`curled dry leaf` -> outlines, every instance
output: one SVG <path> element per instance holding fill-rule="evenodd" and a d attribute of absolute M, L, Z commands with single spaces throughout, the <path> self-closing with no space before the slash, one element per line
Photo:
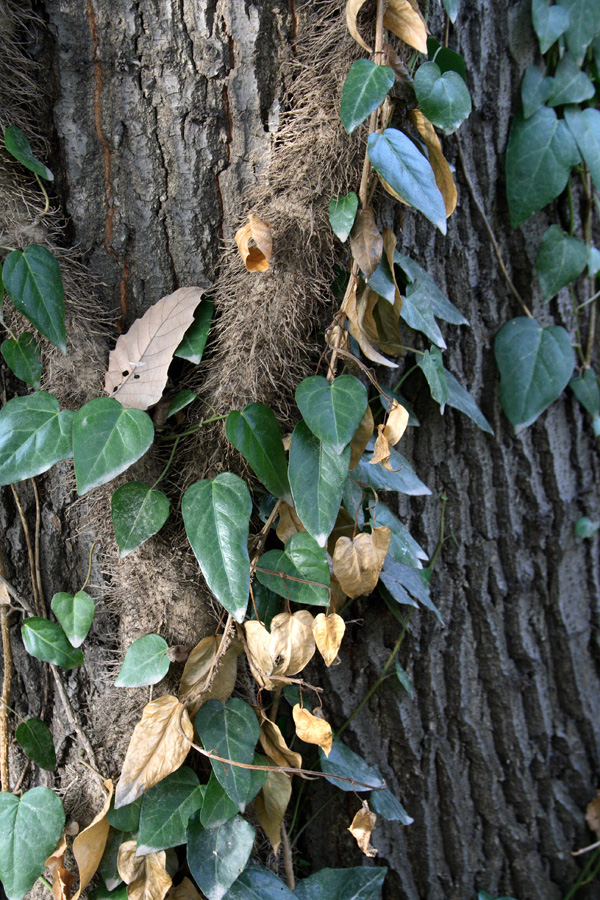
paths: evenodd
<path fill-rule="evenodd" d="M 126 755 L 115 796 L 115 809 L 131 803 L 146 791 L 182 765 L 190 749 L 190 742 L 193 737 L 193 727 L 186 710 L 176 697 L 166 695 L 150 702 L 144 709 L 141 720 L 134 729 Z"/>
<path fill-rule="evenodd" d="M 359 534 L 352 540 L 343 536 L 337 541 L 333 557 L 333 566 L 334 572 L 342 588 L 348 596 L 352 598 L 372 592 L 376 585 L 388 551 L 391 538 L 391 529 L 385 525 L 373 529 L 371 534 L 363 533 Z"/>
<path fill-rule="evenodd" d="M 358 31 L 357 24 L 357 17 L 358 13 L 365 2 L 365 0 L 349 0 L 346 7 L 346 21 L 348 30 L 350 34 L 359 45 L 369 53 L 372 53 L 372 49 L 365 42 Z"/>
<path fill-rule="evenodd" d="M 359 319 L 357 301 L 357 287 L 355 283 L 343 305 L 342 310 L 348 318 L 349 329 L 351 334 L 358 343 L 364 355 L 373 362 L 392 368 L 397 368 L 397 364 L 388 359 L 377 351 L 368 340 L 360 324 Z"/>
<path fill-rule="evenodd" d="M 185 877 L 179 885 L 171 887 L 167 895 L 167 900 L 202 900 L 202 896 L 189 878 Z"/>
<path fill-rule="evenodd" d="M 388 0 L 388 5 L 384 17 L 384 26 L 410 46 L 427 55 L 427 26 L 421 14 L 416 0 Z"/>
<path fill-rule="evenodd" d="M 75 877 L 65 866 L 64 856 L 67 849 L 66 838 L 65 840 L 66 829 L 62 835 L 54 852 L 45 862 L 52 876 L 52 892 L 54 900 L 70 900 L 71 896 L 71 890 Z"/>
<path fill-rule="evenodd" d="M 409 117 L 421 135 L 428 149 L 429 159 L 437 185 L 444 199 L 447 219 L 454 211 L 457 204 L 457 189 L 448 163 L 443 155 L 441 143 L 431 123 L 420 110 L 414 109 L 409 113 Z"/>
<path fill-rule="evenodd" d="M 272 618 L 270 634 L 258 621 L 247 621 L 244 625 L 248 650 L 250 667 L 255 678 L 259 684 L 269 690 L 275 689 L 272 677 L 278 678 L 288 675 L 295 675 L 305 667 L 315 653 L 315 644 L 312 632 L 312 615 L 306 610 L 301 610 L 292 615 L 288 613 L 282 613 Z"/>
<path fill-rule="evenodd" d="M 354 469 L 360 460 L 373 433 L 374 429 L 374 421 L 372 411 L 368 404 L 367 408 L 358 428 L 353 437 L 350 443 L 351 451 L 350 470 Z"/>
<path fill-rule="evenodd" d="M 97 870 L 103 855 L 108 837 L 110 827 L 106 817 L 109 810 L 113 794 L 113 784 L 111 780 L 107 780 L 103 783 L 107 791 L 104 806 L 89 825 L 75 837 L 72 850 L 79 869 L 79 887 L 72 900 L 77 900 L 90 882 Z"/>
<path fill-rule="evenodd" d="M 128 886 L 127 895 L 129 900 L 163 900 L 172 884 L 172 880 L 166 869 L 166 852 L 162 851 L 137 857 L 136 855 L 137 844 L 135 840 L 122 843 L 118 853 L 117 868 L 120 876 Z"/>
<path fill-rule="evenodd" d="M 345 623 L 343 619 L 335 613 L 328 615 L 321 613 L 315 617 L 313 624 L 313 634 L 317 647 L 327 666 L 329 667 L 336 661 L 338 653 L 345 631 Z"/>
<path fill-rule="evenodd" d="M 350 236 L 350 244 L 352 255 L 367 279 L 371 276 L 380 264 L 384 247 L 383 238 L 376 224 L 374 210 L 370 207 L 358 211 L 355 220 Z"/>
<path fill-rule="evenodd" d="M 598 796 L 587 805 L 585 820 L 589 828 L 596 833 L 597 837 L 600 838 L 600 792 L 598 792 Z"/>
<path fill-rule="evenodd" d="M 403 349 L 399 325 L 402 302 L 398 291 L 398 301 L 393 305 L 386 299 L 380 297 L 376 292 L 366 285 L 361 294 L 357 305 L 359 325 L 370 343 L 390 354 L 399 355 Z"/>
<path fill-rule="evenodd" d="M 175 351 L 194 319 L 194 311 L 200 302 L 203 290 L 197 287 L 180 288 L 180 289 L 158 301 L 140 318 L 135 321 L 127 333 L 120 336 L 113 351 L 109 354 L 109 367 L 105 377 L 105 392 L 118 401 L 126 408 L 145 410 L 161 399 L 167 380 L 168 370 Z"/>
<path fill-rule="evenodd" d="M 269 771 L 265 784 L 257 796 L 255 803 L 255 813 L 273 848 L 274 853 L 277 854 L 281 838 L 281 826 L 291 795 L 291 777 L 284 773 Z"/>
<path fill-rule="evenodd" d="M 331 726 L 324 718 L 314 715 L 296 703 L 292 711 L 298 737 L 305 742 L 315 744 L 322 748 L 327 757 L 332 749 L 333 736 Z"/>
<path fill-rule="evenodd" d="M 233 691 L 237 677 L 237 658 L 243 650 L 241 641 L 233 641 L 219 660 L 215 672 L 210 674 L 221 643 L 221 635 L 204 637 L 190 653 L 185 665 L 179 688 L 179 699 L 188 702 L 188 709 L 190 716 L 194 716 L 202 704 L 213 698 L 226 704 Z M 209 675 L 212 679 L 212 684 L 208 684 Z"/>
<path fill-rule="evenodd" d="M 277 535 L 284 545 L 289 538 L 295 534 L 306 530 L 303 525 L 294 507 L 293 507 L 282 501 L 279 514 L 279 519 L 276 531 Z"/>
<path fill-rule="evenodd" d="M 390 448 L 398 442 L 405 432 L 409 419 L 409 414 L 407 410 L 395 400 L 393 400 L 386 424 L 378 426 L 378 434 L 373 455 L 369 463 L 373 465 L 379 463 L 389 471 L 393 471 L 393 467 L 389 464 Z"/>
<path fill-rule="evenodd" d="M 302 768 L 302 755 L 291 750 L 288 746 L 278 726 L 273 722 L 265 717 L 258 717 L 261 724 L 261 732 L 259 741 L 265 753 L 276 765 L 284 767 Z"/>
<path fill-rule="evenodd" d="M 328 559 L 330 571 L 330 601 L 331 607 L 335 610 L 340 610 L 346 604 L 347 596 L 342 589 L 333 571 L 333 562 L 330 556 Z"/>
<path fill-rule="evenodd" d="M 378 851 L 370 845 L 371 835 L 377 821 L 377 817 L 374 813 L 370 811 L 367 803 L 363 801 L 363 806 L 356 814 L 349 828 L 348 829 L 356 840 L 359 847 L 367 857 L 375 857 Z"/>
<path fill-rule="evenodd" d="M 248 271 L 261 272 L 268 270 L 272 251 L 272 235 L 269 223 L 262 220 L 256 215 L 251 214 L 247 225 L 243 226 L 236 232 L 235 239 L 241 256 Z"/>

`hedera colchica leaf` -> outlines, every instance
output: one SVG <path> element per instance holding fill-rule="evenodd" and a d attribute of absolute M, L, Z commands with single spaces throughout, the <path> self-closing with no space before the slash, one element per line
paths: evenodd
<path fill-rule="evenodd" d="M 8 900 L 21 900 L 44 870 L 45 860 L 51 855 L 55 848 L 65 823 L 65 815 L 61 801 L 56 793 L 45 787 L 36 787 L 26 792 L 21 798 L 7 791 L 0 793 L 0 877 Z"/>
<path fill-rule="evenodd" d="M 456 71 L 448 70 L 443 73 L 435 62 L 426 62 L 419 67 L 415 75 L 414 86 L 420 109 L 433 125 L 449 133 L 455 132 L 471 112 L 471 98 L 467 87 L 463 79 Z"/>
<path fill-rule="evenodd" d="M 540 51 L 543 55 L 569 27 L 569 13 L 567 9 L 560 5 L 549 6 L 547 0 L 532 0 L 532 13 L 533 25 L 540 44 Z"/>
<path fill-rule="evenodd" d="M 147 634 L 134 641 L 128 648 L 123 664 L 115 682 L 116 687 L 137 687 L 156 684 L 164 678 L 169 670 L 170 662 L 168 654 L 168 645 L 164 638 L 156 634 Z"/>
<path fill-rule="evenodd" d="M 246 406 L 242 411 L 233 410 L 226 419 L 226 437 L 245 458 L 258 478 L 272 495 L 291 503 L 291 495 L 287 471 L 287 462 L 279 424 L 272 410 L 259 401 Z"/>
<path fill-rule="evenodd" d="M 560 60 L 554 75 L 552 90 L 546 102 L 548 106 L 554 107 L 562 105 L 578 103 L 591 98 L 595 92 L 594 84 L 586 74 L 580 68 L 570 53 L 566 53 Z"/>
<path fill-rule="evenodd" d="M 338 739 L 334 739 L 330 753 L 326 756 L 323 750 L 319 747 L 320 765 L 326 779 L 341 790 L 347 792 L 357 791 L 362 792 L 374 788 L 383 787 L 385 783 L 377 766 L 371 766 L 360 756 L 352 751 Z M 328 775 L 340 776 L 335 778 L 328 779 Z M 356 780 L 363 784 L 352 783 Z"/>
<path fill-rule="evenodd" d="M 68 669 L 75 668 L 83 663 L 83 655 L 81 650 L 73 648 L 69 642 L 63 629 L 57 624 L 41 617 L 30 617 L 25 619 L 21 631 L 23 642 L 28 653 L 38 659 Z"/>
<path fill-rule="evenodd" d="M 552 77 L 544 76 L 538 66 L 533 65 L 528 67 L 524 74 L 521 86 L 521 96 L 523 107 L 523 117 L 527 119 L 543 106 L 552 93 L 554 85 L 554 81 Z"/>
<path fill-rule="evenodd" d="M 71 458 L 73 454 L 73 424 L 75 413 L 69 410 L 60 411 L 58 400 L 47 392 L 39 391 L 26 396 L 12 398 L 0 409 L 0 485 L 11 484 L 43 473 L 58 461 Z"/>
<path fill-rule="evenodd" d="M 56 593 L 51 602 L 51 608 L 59 623 L 63 629 L 69 641 L 73 647 L 79 647 L 85 639 L 91 626 L 95 612 L 95 602 L 85 591 L 81 590 L 74 595 L 64 592 Z"/>
<path fill-rule="evenodd" d="M 569 382 L 569 386 L 575 395 L 579 402 L 586 410 L 593 419 L 595 435 L 600 433 L 600 385 L 596 373 L 591 368 L 584 371 L 581 377 L 573 379 Z"/>
<path fill-rule="evenodd" d="M 188 822 L 192 814 L 202 807 L 205 785 L 200 785 L 198 777 L 192 769 L 185 765 L 172 773 L 144 794 L 140 814 L 137 844 L 137 853 L 141 855 L 166 849 L 186 843 Z"/>
<path fill-rule="evenodd" d="M 543 301 L 547 302 L 561 289 L 573 281 L 581 274 L 588 264 L 588 248 L 582 241 L 575 237 L 564 233 L 559 225 L 552 225 L 545 233 L 541 242 L 536 261 L 536 267 L 541 288 Z"/>
<path fill-rule="evenodd" d="M 343 242 L 347 240 L 354 224 L 358 207 L 358 198 L 355 192 L 351 192 L 346 195 L 342 195 L 335 197 L 330 200 L 328 209 L 329 219 L 332 229 L 338 238 Z"/>
<path fill-rule="evenodd" d="M 271 550 L 261 556 L 258 563 L 259 569 L 256 574 L 260 583 L 284 598 L 297 603 L 325 606 L 329 605 L 329 594 L 330 576 L 326 553 L 311 535 L 304 531 L 291 536 L 282 550 Z M 315 583 L 309 584 L 300 581 L 288 580 L 275 573 L 280 572 L 295 578 L 303 579 Z"/>
<path fill-rule="evenodd" d="M 583 158 L 589 170 L 596 189 L 600 191 L 600 110 L 589 108 L 581 110 L 577 107 L 567 107 L 564 112 L 565 120 L 575 140 Z"/>
<path fill-rule="evenodd" d="M 7 151 L 16 159 L 29 170 L 40 177 L 48 181 L 54 181 L 54 176 L 50 169 L 35 157 L 27 137 L 23 131 L 16 126 L 12 125 L 6 128 L 4 134 L 4 141 Z"/>
<path fill-rule="evenodd" d="M 339 455 L 353 437 L 364 415 L 368 401 L 368 395 L 365 386 L 352 375 L 342 375 L 330 382 L 322 376 L 308 376 L 296 388 L 295 398 L 304 420 L 314 435 L 323 443 L 331 445 Z"/>
<path fill-rule="evenodd" d="M 168 519 L 170 508 L 169 500 L 165 494 L 140 482 L 130 482 L 119 487 L 111 497 L 111 515 L 120 557 L 123 558 L 159 531 Z"/>
<path fill-rule="evenodd" d="M 424 374 L 428 384 L 432 398 L 440 404 L 440 412 L 443 414 L 446 403 L 448 399 L 448 388 L 445 370 L 440 350 L 433 345 L 430 350 L 425 351 L 424 355 L 418 358 L 417 364 Z"/>
<path fill-rule="evenodd" d="M 386 867 L 371 867 L 361 866 L 356 868 L 344 869 L 323 869 L 310 876 L 299 881 L 296 887 L 295 896 L 298 900 L 381 900 L 381 891 L 387 871 Z"/>
<path fill-rule="evenodd" d="M 206 786 L 202 807 L 200 813 L 200 820 L 203 827 L 209 829 L 224 824 L 235 816 L 239 812 L 238 805 L 231 800 L 229 796 L 216 777 L 213 770 Z"/>
<path fill-rule="evenodd" d="M 197 399 L 197 394 L 193 391 L 189 389 L 181 389 L 173 398 L 169 406 L 166 417 L 167 419 L 179 412 Z"/>
<path fill-rule="evenodd" d="M 393 560 L 388 560 L 383 571 L 381 572 L 380 579 L 396 602 L 415 606 L 411 599 L 417 600 L 424 606 L 435 614 L 439 621 L 443 625 L 441 614 L 431 599 L 426 580 L 427 569 L 418 570 L 412 567 L 404 565 Z"/>
<path fill-rule="evenodd" d="M 43 367 L 39 354 L 39 346 L 31 333 L 25 332 L 16 339 L 9 339 L 3 342 L 0 348 L 1 353 L 12 372 L 20 379 L 38 390 Z"/>
<path fill-rule="evenodd" d="M 386 65 L 377 65 L 370 60 L 364 58 L 355 61 L 352 65 L 345 80 L 342 92 L 340 108 L 340 117 L 347 133 L 351 134 L 373 112 L 382 104 L 395 79 L 394 71 Z"/>
<path fill-rule="evenodd" d="M 385 490 L 398 492 L 413 496 L 430 495 L 431 491 L 419 478 L 404 456 L 391 447 L 389 461 L 393 471 L 386 470 L 379 464 L 371 465 L 369 461 L 373 454 L 374 440 L 369 444 L 366 452 L 353 471 L 354 480 L 371 486 L 377 490 Z"/>
<path fill-rule="evenodd" d="M 55 749 L 51 732 L 47 725 L 41 720 L 37 718 L 31 718 L 19 724 L 15 731 L 15 738 L 29 759 L 45 770 L 52 771 L 56 768 L 57 763 Z"/>
<path fill-rule="evenodd" d="M 255 836 L 255 829 L 239 815 L 223 824 L 206 830 L 201 825 L 199 812 L 195 812 L 189 820 L 187 835 L 187 861 L 194 880 L 208 900 L 222 900 L 231 886 L 243 871 L 247 863 L 254 844 Z"/>
<path fill-rule="evenodd" d="M 65 311 L 63 285 L 59 265 L 55 257 L 45 247 L 32 244 L 23 251 L 13 250 L 4 261 L 2 275 L 4 286 L 14 305 L 44 335 L 66 355 Z"/>
<path fill-rule="evenodd" d="M 565 31 L 566 42 L 578 65 L 582 63 L 588 46 L 600 30 L 600 6 L 596 0 L 558 0 L 558 5 L 567 11 L 569 17 L 568 26 Z"/>
<path fill-rule="evenodd" d="M 387 789 L 377 791 L 373 791 L 370 796 L 369 803 L 371 810 L 388 821 L 399 821 L 404 825 L 408 825 L 412 824 L 414 820 L 406 811 L 402 805 L 392 793 Z"/>
<path fill-rule="evenodd" d="M 253 763 L 255 747 L 260 735 L 260 727 L 255 714 L 250 705 L 238 698 L 232 698 L 224 705 L 216 700 L 209 700 L 199 710 L 195 719 L 195 726 L 206 750 L 216 752 L 220 757 L 248 765 Z M 239 766 L 227 765 L 211 759 L 213 771 L 218 780 L 238 809 L 243 811 L 248 800 L 252 784 L 251 770 Z"/>
<path fill-rule="evenodd" d="M 258 863 L 253 863 L 248 866 L 231 887 L 226 896 L 226 900 L 297 900 L 297 895 L 291 892 L 285 883 L 270 870 Z"/>
<path fill-rule="evenodd" d="M 208 337 L 214 314 L 214 304 L 208 298 L 204 298 L 195 312 L 193 322 L 186 332 L 181 342 L 175 351 L 174 356 L 198 365 L 201 361 Z"/>

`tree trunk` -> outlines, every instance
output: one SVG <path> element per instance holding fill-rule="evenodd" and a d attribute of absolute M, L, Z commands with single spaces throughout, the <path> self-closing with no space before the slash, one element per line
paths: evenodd
<path fill-rule="evenodd" d="M 471 329 L 446 326 L 447 366 L 473 394 L 495 430 L 492 438 L 451 408 L 441 417 L 418 372 L 405 385 L 423 425 L 410 429 L 401 449 L 432 492 L 431 498 L 398 498 L 398 513 L 431 555 L 439 536 L 442 491 L 447 495 L 445 548 L 432 576 L 432 592 L 445 626 L 425 611 L 414 615 L 399 659 L 415 685 L 412 700 L 393 677 L 385 682 L 343 735 L 347 745 L 378 766 L 415 821 L 409 828 L 380 819 L 372 839 L 389 871 L 384 888 L 385 900 L 468 900 L 479 890 L 515 895 L 520 900 L 559 900 L 580 870 L 569 854 L 592 839 L 584 823 L 585 806 L 595 794 L 600 738 L 597 626 L 600 577 L 599 538 L 576 540 L 573 523 L 582 515 L 600 519 L 598 447 L 573 397 L 566 394 L 518 438 L 500 410 L 492 340 L 502 323 L 521 313 L 504 280 L 460 165 L 455 138 L 445 138 L 444 151 L 455 167 L 460 203 L 444 238 L 414 212 L 383 204 L 378 211 L 397 233 L 399 250 L 416 257 L 471 323 Z M 346 35 L 342 0 L 297 4 L 274 0 L 45 0 L 42 11 L 48 27 L 60 197 L 69 220 L 68 236 L 94 280 L 98 313 L 120 330 L 174 288 L 218 276 L 216 295 L 222 312 L 213 361 L 203 369 L 220 412 L 249 399 L 272 398 L 283 383 L 282 407 L 293 398 L 293 375 L 309 368 L 293 348 L 307 340 L 335 259 L 344 251 L 325 234 L 328 196 L 356 188 L 365 134 L 347 138 L 331 109 L 357 47 Z M 111 736 L 115 691 L 108 682 L 115 657 L 138 635 L 161 626 L 170 643 L 186 643 L 208 619 L 198 604 L 197 574 L 184 547 L 160 539 L 119 565 L 108 533 L 106 496 L 65 513 L 73 498 L 65 464 L 43 478 L 42 538 L 45 594 L 79 588 L 91 541 L 100 536 L 104 561 L 93 570 L 98 597 L 110 594 L 128 607 L 108 604 L 81 672 L 68 676 L 69 691 L 107 773 L 113 775 L 148 691 L 135 691 Z M 508 225 L 503 169 L 504 150 L 524 68 L 538 58 L 527 1 L 462 0 L 449 44 L 465 58 L 474 111 L 460 133 L 469 178 L 486 212 L 514 281 L 542 324 L 572 324 L 566 303 L 542 308 L 535 284 L 535 257 L 542 233 L 555 218 L 539 213 L 515 233 Z M 342 725 L 380 674 L 401 627 L 374 596 L 356 604 L 338 668 L 313 667 L 308 680 L 323 686 L 326 716 L 336 728 Z M 291 247 L 259 288 L 222 249 L 257 200 L 270 203 L 281 234 L 289 221 Z M 302 833 L 299 861 L 316 868 L 361 865 L 361 855 L 346 828 L 357 806 L 353 795 L 339 793 Z M 275 304 L 283 298 L 288 310 L 283 361 L 266 349 L 271 371 L 258 367 L 245 387 L 234 374 L 253 353 L 258 335 L 277 335 Z M 22 650 L 17 629 L 13 629 L 18 710 L 38 715 L 39 699 L 31 682 L 43 671 Z M 9 568 L 25 586 L 26 555 L 13 502 L 8 494 L 2 519 L 10 542 Z M 84 376 L 86 398 L 100 391 L 105 334 L 93 339 L 97 359 Z M 327 784 L 312 785 L 301 818 L 305 823 L 335 791 Z M 320 86 L 307 122 L 303 79 Z M 278 162 L 293 145 L 295 127 L 300 135 L 298 165 Z M 430 22 L 433 35 L 443 36 L 443 18 L 435 2 Z M 71 755 L 59 771 L 62 786 L 74 770 Z M 150 610 L 157 572 L 163 571 L 156 608 Z M 240 326 L 242 295 L 254 317 Z M 336 311 L 333 297 L 325 303 L 327 319 Z M 73 543 L 66 564 L 65 537 Z M 311 270 L 322 253 L 322 272 Z M 35 509 L 27 487 L 27 513 Z"/>

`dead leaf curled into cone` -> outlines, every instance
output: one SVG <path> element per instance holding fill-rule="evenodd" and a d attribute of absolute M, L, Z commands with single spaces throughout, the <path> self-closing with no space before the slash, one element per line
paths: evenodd
<path fill-rule="evenodd" d="M 600 790 L 597 797 L 588 804 L 585 817 L 586 822 L 589 828 L 596 833 L 597 837 L 600 838 Z"/>
<path fill-rule="evenodd" d="M 434 173 L 436 183 L 443 197 L 445 205 L 447 219 L 454 211 L 457 204 L 457 191 L 450 167 L 443 154 L 441 143 L 431 123 L 420 110 L 414 109 L 409 113 L 409 117 L 419 132 L 428 149 L 430 164 Z"/>
<path fill-rule="evenodd" d="M 362 808 L 356 813 L 350 826 L 348 829 L 356 840 L 359 847 L 364 854 L 368 857 L 375 857 L 378 851 L 370 845 L 371 835 L 377 820 L 376 814 L 370 811 L 367 803 L 364 802 Z"/>
<path fill-rule="evenodd" d="M 357 17 L 358 13 L 365 2 L 365 0 L 349 0 L 346 7 L 346 21 L 348 30 L 350 34 L 359 45 L 369 53 L 372 53 L 372 49 L 366 43 L 361 36 L 358 30 L 357 23 Z"/>
<path fill-rule="evenodd" d="M 355 283 L 343 305 L 342 310 L 347 317 L 349 330 L 351 334 L 359 344 L 361 350 L 366 357 L 372 361 L 391 368 L 396 368 L 399 366 L 381 354 L 372 346 L 362 328 L 359 320 L 357 298 L 357 286 Z"/>
<path fill-rule="evenodd" d="M 400 440 L 407 428 L 409 419 L 409 414 L 407 410 L 394 399 L 392 402 L 386 423 L 378 426 L 378 435 L 375 446 L 373 455 L 369 463 L 373 465 L 380 463 L 389 471 L 393 471 L 393 467 L 390 465 L 389 460 L 391 449 Z"/>
<path fill-rule="evenodd" d="M 416 0 L 388 0 L 387 8 L 383 20 L 384 27 L 393 33 L 410 46 L 422 53 L 427 55 L 427 27 Z"/>
<path fill-rule="evenodd" d="M 336 662 L 339 650 L 346 628 L 344 620 L 340 616 L 335 613 L 327 615 L 320 613 L 315 618 L 313 625 L 313 635 L 318 649 L 325 662 L 326 666 L 330 666 Z"/>
<path fill-rule="evenodd" d="M 187 709 L 192 718 L 201 706 L 211 698 L 226 704 L 234 689 L 237 676 L 237 657 L 244 651 L 241 642 L 236 640 L 232 642 L 220 659 L 212 676 L 212 682 L 206 691 L 205 688 L 220 647 L 222 635 L 204 637 L 190 653 L 186 662 L 179 687 L 179 699 L 188 702 Z"/>
<path fill-rule="evenodd" d="M 298 737 L 305 742 L 315 744 L 321 747 L 327 757 L 332 749 L 333 736 L 330 724 L 323 718 L 312 714 L 306 709 L 301 707 L 300 704 L 296 704 L 292 711 Z"/>
<path fill-rule="evenodd" d="M 259 741 L 266 755 L 278 766 L 302 769 L 302 756 L 289 748 L 277 724 L 273 722 L 264 716 L 259 716 L 259 720 L 261 727 L 261 732 Z"/>
<path fill-rule="evenodd" d="M 166 869 L 166 854 L 165 850 L 136 857 L 137 841 L 127 841 L 120 845 L 117 861 L 117 867 L 119 875 L 128 886 L 127 894 L 129 900 L 163 900 L 172 885 L 172 880 Z"/>
<path fill-rule="evenodd" d="M 375 588 L 388 551 L 391 538 L 391 530 L 388 526 L 375 527 L 370 534 L 366 533 L 359 534 L 352 540 L 342 536 L 337 542 L 333 557 L 333 568 L 337 579 L 348 597 L 352 598 L 365 594 L 370 594 Z"/>
<path fill-rule="evenodd" d="M 257 796 L 255 803 L 255 813 L 273 848 L 274 853 L 277 854 L 281 840 L 281 825 L 290 800 L 292 788 L 290 776 L 282 772 L 268 771 L 265 784 Z"/>
<path fill-rule="evenodd" d="M 295 534 L 306 530 L 301 521 L 294 507 L 290 506 L 286 502 L 282 502 L 280 507 L 278 524 L 276 529 L 276 533 L 280 540 L 285 544 L 289 538 Z"/>
<path fill-rule="evenodd" d="M 367 279 L 374 273 L 381 261 L 384 247 L 383 238 L 376 224 L 374 210 L 370 207 L 358 211 L 350 235 L 350 244 L 352 256 Z"/>
<path fill-rule="evenodd" d="M 262 220 L 259 216 L 251 214 L 247 225 L 243 226 L 236 232 L 235 239 L 241 256 L 248 271 L 255 272 L 262 272 L 268 270 L 272 253 L 272 235 L 269 223 Z"/>
<path fill-rule="evenodd" d="M 270 632 L 259 622 L 251 620 L 244 624 L 250 667 L 257 682 L 268 690 L 273 690 L 275 686 L 271 678 L 298 674 L 307 664 L 314 654 L 316 647 L 312 632 L 313 616 L 306 610 L 301 610 L 293 614 L 285 613 L 279 614 L 272 619 Z"/>
<path fill-rule="evenodd" d="M 374 431 L 374 421 L 372 411 L 368 404 L 365 413 L 350 443 L 351 451 L 350 470 L 354 469 L 360 460 Z"/>
<path fill-rule="evenodd" d="M 79 887 L 72 900 L 77 900 L 89 884 L 96 872 L 102 859 L 108 838 L 110 826 L 106 817 L 109 810 L 113 794 L 113 782 L 109 779 L 104 782 L 107 793 L 103 807 L 90 824 L 75 837 L 72 849 L 79 871 Z"/>
<path fill-rule="evenodd" d="M 66 832 L 63 832 L 56 848 L 52 855 L 45 861 L 45 865 L 49 870 L 52 877 L 52 892 L 54 900 L 70 900 L 72 886 L 75 880 L 75 876 L 65 867 L 65 862 L 64 858 L 67 848 L 65 836 Z"/>

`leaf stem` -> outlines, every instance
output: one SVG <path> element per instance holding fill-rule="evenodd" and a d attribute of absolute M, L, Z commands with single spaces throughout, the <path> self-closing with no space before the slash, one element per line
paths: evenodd
<path fill-rule="evenodd" d="M 153 491 L 162 480 L 164 478 L 170 467 L 176 451 L 177 447 L 182 435 L 178 435 L 175 440 L 168 460 L 162 472 L 158 478 L 151 487 Z"/>
<path fill-rule="evenodd" d="M 43 183 L 40 178 L 36 172 L 35 177 L 37 182 L 44 196 L 45 200 L 45 206 L 40 218 L 48 214 L 50 207 L 50 202 L 48 194 Z"/>
<path fill-rule="evenodd" d="M 598 849 L 588 860 L 585 866 L 579 875 L 577 879 L 563 899 L 564 900 L 571 900 L 580 888 L 588 883 L 597 875 L 600 867 L 600 849 Z"/>
<path fill-rule="evenodd" d="M 42 876 L 41 875 L 38 877 L 38 881 L 42 883 L 45 887 L 51 891 L 52 891 L 52 887 L 50 883 Z"/>
<path fill-rule="evenodd" d="M 87 576 L 83 585 L 80 590 L 84 591 L 88 584 L 91 576 L 93 559 L 93 552 L 97 542 L 93 542 L 90 549 L 89 556 L 89 564 L 88 569 Z"/>
<path fill-rule="evenodd" d="M 216 415 L 210 418 L 203 420 L 196 425 L 186 431 L 176 434 L 167 435 L 160 438 L 161 443 L 174 440 L 178 441 L 180 438 L 195 434 L 203 428 L 204 426 L 213 422 L 222 420 L 227 418 L 228 414 Z"/>

